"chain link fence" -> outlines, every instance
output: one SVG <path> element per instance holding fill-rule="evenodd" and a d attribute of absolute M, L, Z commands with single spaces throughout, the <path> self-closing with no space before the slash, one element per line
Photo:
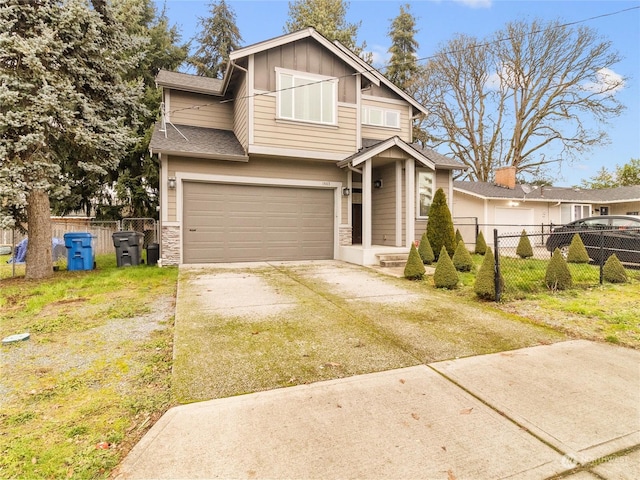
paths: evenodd
<path fill-rule="evenodd" d="M 66 263 L 66 248 L 64 244 L 64 237 L 65 233 L 82 232 L 89 233 L 92 237 L 92 248 L 95 255 L 112 254 L 116 253 L 112 237 L 115 232 L 124 231 L 134 231 L 144 234 L 144 248 L 151 244 L 158 242 L 157 221 L 151 218 L 129 218 L 111 221 L 100 221 L 84 218 L 63 218 L 53 217 L 51 221 L 52 231 L 52 250 L 54 262 L 59 265 Z M 16 229 L 12 230 L 6 230 L 0 229 L 0 279 L 24 274 L 27 235 Z"/>
<path fill-rule="evenodd" d="M 614 253 L 632 276 L 640 276 L 640 229 L 634 228 L 625 229 L 617 228 L 592 230 L 552 231 L 553 225 L 548 225 L 541 229 L 524 228 L 519 232 L 500 234 L 497 228 L 493 230 L 493 240 L 497 274 L 501 274 L 504 280 L 503 290 L 497 293 L 497 301 L 504 294 L 515 296 L 524 293 L 531 293 L 548 290 L 545 281 L 546 269 L 554 250 L 558 248 L 567 261 L 574 286 L 591 286 L 603 283 L 603 268 L 607 259 Z M 569 248 L 575 234 L 580 236 L 589 257 L 588 261 L 574 262 L 569 254 Z"/>

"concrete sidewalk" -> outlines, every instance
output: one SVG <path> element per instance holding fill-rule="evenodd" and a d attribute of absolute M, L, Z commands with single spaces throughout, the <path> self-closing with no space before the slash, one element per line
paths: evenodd
<path fill-rule="evenodd" d="M 585 341 L 573 341 L 341 379 L 180 406 L 169 410 L 138 444 L 120 466 L 116 478 L 357 478 L 488 479 L 507 478 L 540 479 L 571 471 L 571 479 L 637 479 L 640 473 L 640 351 Z"/>

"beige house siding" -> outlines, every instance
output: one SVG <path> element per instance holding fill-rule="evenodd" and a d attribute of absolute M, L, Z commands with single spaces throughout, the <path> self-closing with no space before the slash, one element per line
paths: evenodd
<path fill-rule="evenodd" d="M 180 124 L 201 127 L 222 129 L 225 130 L 233 130 L 234 126 L 233 117 L 233 102 L 221 103 L 219 98 L 207 95 L 170 90 L 170 119 L 173 124 Z"/>
<path fill-rule="evenodd" d="M 279 178 L 325 182 L 340 182 L 346 187 L 347 175 L 345 170 L 339 169 L 333 162 L 308 161 L 300 159 L 289 159 L 262 157 L 251 157 L 248 163 L 219 161 L 203 159 L 198 159 L 170 156 L 168 163 L 168 176 L 187 176 L 191 174 L 219 175 L 270 178 Z M 177 221 L 176 189 L 168 191 L 168 221 Z M 347 197 L 341 197 L 342 201 L 341 208 L 341 223 L 347 223 Z"/>
<path fill-rule="evenodd" d="M 249 144 L 248 133 L 249 122 L 248 115 L 248 108 L 247 87 L 246 76 L 243 76 L 242 82 L 237 89 L 234 95 L 235 99 L 233 103 L 233 130 L 240 143 L 246 150 Z"/>
<path fill-rule="evenodd" d="M 393 246 L 395 245 L 396 193 L 397 188 L 395 174 L 395 163 L 373 170 L 372 175 L 374 180 L 382 179 L 383 188 L 372 188 L 372 244 Z"/>
<path fill-rule="evenodd" d="M 315 40 L 307 38 L 258 53 L 254 57 L 254 85 L 257 90 L 276 91 L 276 68 L 283 68 L 301 72 L 305 72 L 330 77 L 338 78 L 338 101 L 348 103 L 355 104 L 357 100 L 356 80 L 353 69 L 329 51 L 318 44 Z"/>
<path fill-rule="evenodd" d="M 385 140 L 392 136 L 396 135 L 406 142 L 411 143 L 412 137 L 412 130 L 410 114 L 410 108 L 408 104 L 402 105 L 398 103 L 393 103 L 380 101 L 376 101 L 369 99 L 362 99 L 362 106 L 369 106 L 379 108 L 386 110 L 394 110 L 400 112 L 400 128 L 393 128 L 368 125 L 363 123 L 361 127 L 361 132 L 362 138 Z"/>
<path fill-rule="evenodd" d="M 620 215 L 633 214 L 637 215 L 640 214 L 640 201 L 636 202 L 631 202 L 616 204 L 609 204 L 609 215 Z M 598 207 L 601 205 L 594 205 L 594 207 Z"/>
<path fill-rule="evenodd" d="M 276 120 L 276 97 L 271 95 L 259 95 L 254 98 L 254 145 L 291 149 L 344 154 L 353 153 L 356 149 L 356 131 L 357 112 L 355 108 L 343 106 L 338 106 L 338 127 L 291 121 Z"/>

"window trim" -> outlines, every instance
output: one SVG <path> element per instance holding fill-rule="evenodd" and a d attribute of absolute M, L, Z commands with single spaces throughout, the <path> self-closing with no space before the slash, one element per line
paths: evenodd
<path fill-rule="evenodd" d="M 335 126 L 338 124 L 338 113 L 337 109 L 338 99 L 338 78 L 316 74 L 275 67 L 276 79 L 276 119 L 291 122 Z M 331 102 L 331 111 L 332 121 L 313 120 L 306 118 L 295 118 L 295 92 L 296 88 L 292 88 L 294 91 L 294 96 L 292 100 L 293 106 L 293 115 L 289 117 L 282 115 L 282 94 L 281 75 L 287 75 L 292 77 L 295 83 L 295 79 L 301 79 L 308 80 L 312 82 L 329 82 L 333 85 L 331 90 L 333 98 Z M 319 106 L 322 117 L 324 102 L 321 97 Z"/>
<path fill-rule="evenodd" d="M 396 109 L 391 109 L 370 105 L 362 105 L 362 109 L 361 113 L 362 119 L 361 123 L 364 125 L 376 127 L 386 128 L 401 129 L 401 112 Z M 370 122 L 370 111 L 379 111 L 382 119 L 382 124 Z M 394 125 L 387 124 L 387 114 L 394 114 L 398 122 Z"/>
<path fill-rule="evenodd" d="M 431 205 L 433 202 L 433 197 L 435 194 L 435 184 L 436 178 L 435 171 L 425 168 L 416 168 L 415 173 L 415 201 L 416 215 L 415 215 L 417 219 L 429 219 L 428 215 L 420 215 L 420 186 L 419 177 L 421 173 L 427 173 L 431 174 L 432 178 L 432 190 Z"/>

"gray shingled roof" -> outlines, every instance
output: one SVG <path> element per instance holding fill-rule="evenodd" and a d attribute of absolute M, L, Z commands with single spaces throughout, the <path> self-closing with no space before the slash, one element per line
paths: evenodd
<path fill-rule="evenodd" d="M 170 88 L 174 88 L 190 92 L 220 95 L 222 94 L 223 80 L 189 74 L 160 70 L 156 77 L 156 81 L 157 85 Z"/>
<path fill-rule="evenodd" d="M 433 162 L 437 167 L 447 169 L 447 168 L 456 169 L 466 169 L 466 167 L 461 163 L 455 160 L 440 154 L 430 149 L 419 147 L 418 145 L 406 143 L 413 149 Z M 357 152 L 340 162 L 342 163 L 357 158 L 378 145 L 390 139 L 381 140 L 364 138 L 362 140 L 362 148 Z"/>
<path fill-rule="evenodd" d="M 586 203 L 612 203 L 630 201 L 640 201 L 640 186 L 629 186 L 606 189 L 578 189 L 562 187 L 539 187 L 526 194 L 521 185 L 517 184 L 513 190 L 508 188 L 499 186 L 493 183 L 485 182 L 455 181 L 453 186 L 455 190 L 489 199 L 511 199 L 533 201 L 544 201 Z"/>
<path fill-rule="evenodd" d="M 182 125 L 166 125 L 166 134 L 160 130 L 160 123 L 155 126 L 149 148 L 155 153 L 166 153 L 193 157 L 198 156 L 205 158 L 220 158 L 246 160 L 246 153 L 235 135 L 232 131 Z"/>

